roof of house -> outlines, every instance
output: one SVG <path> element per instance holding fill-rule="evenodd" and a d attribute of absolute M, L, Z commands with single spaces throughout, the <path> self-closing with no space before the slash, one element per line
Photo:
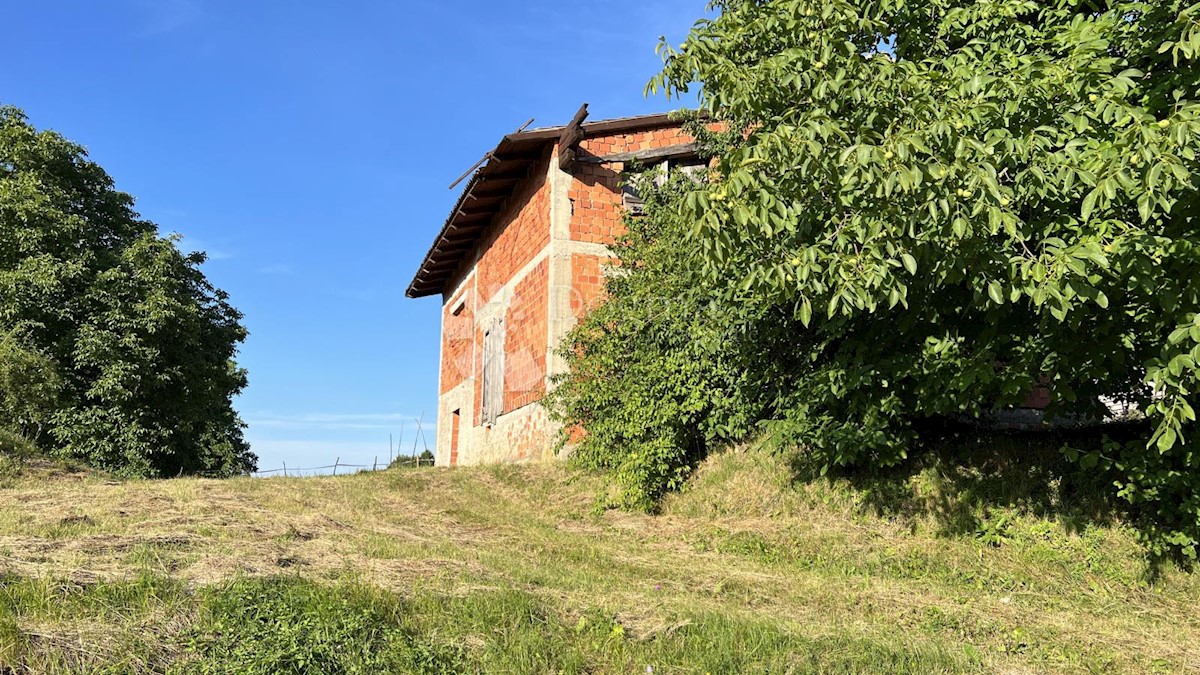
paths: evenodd
<path fill-rule="evenodd" d="M 528 173 L 542 158 L 547 147 L 563 139 L 573 126 L 568 125 L 522 131 L 504 136 L 494 150 L 485 155 L 484 164 L 474 172 L 406 291 L 407 297 L 416 298 L 440 294 L 504 208 L 510 195 Z M 581 125 L 583 137 L 657 128 L 678 124 L 670 114 L 657 114 L 577 124 L 576 129 Z M 586 115 L 586 105 L 581 114 Z"/>

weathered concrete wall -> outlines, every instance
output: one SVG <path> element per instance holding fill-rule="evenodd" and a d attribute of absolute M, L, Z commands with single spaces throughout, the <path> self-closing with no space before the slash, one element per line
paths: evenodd
<path fill-rule="evenodd" d="M 474 387 L 468 382 L 442 396 L 439 409 L 437 466 L 469 466 L 483 464 L 549 460 L 553 458 L 556 439 L 556 428 L 550 421 L 542 405 L 533 403 L 501 415 L 494 425 L 474 425 L 469 422 L 474 415 Z M 455 411 L 459 413 L 459 437 L 457 443 L 451 438 Z M 456 446 L 455 461 L 451 461 L 452 449 Z"/>

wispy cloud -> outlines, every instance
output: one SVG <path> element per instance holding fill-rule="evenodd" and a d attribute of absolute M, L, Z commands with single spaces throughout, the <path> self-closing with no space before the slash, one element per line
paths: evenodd
<path fill-rule="evenodd" d="M 176 31 L 196 22 L 204 16 L 204 10 L 193 0 L 130 0 L 131 4 L 141 13 L 141 24 L 138 28 L 141 35 L 147 37 L 161 35 Z"/>
<path fill-rule="evenodd" d="M 247 422 L 251 427 L 262 428 L 307 430 L 320 429 L 359 430 L 394 430 L 404 425 L 414 428 L 421 418 L 414 415 L 386 413 L 364 414 L 316 414 L 294 415 L 274 415 L 269 413 L 248 416 Z M 427 416 L 422 424 L 427 427 L 432 423 Z"/>

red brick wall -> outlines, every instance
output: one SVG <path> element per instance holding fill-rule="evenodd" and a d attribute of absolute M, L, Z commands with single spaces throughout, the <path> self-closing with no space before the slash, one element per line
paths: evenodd
<path fill-rule="evenodd" d="M 661 148 L 676 145 L 691 143 L 695 140 L 681 128 L 676 126 L 619 134 L 589 137 L 579 144 L 583 154 L 600 156 Z"/>
<path fill-rule="evenodd" d="M 545 392 L 546 362 L 549 301 L 549 262 L 544 260 L 516 286 L 507 310 L 505 321 L 506 329 L 504 391 L 504 411 L 508 412 L 541 399 Z"/>
<path fill-rule="evenodd" d="M 479 302 L 485 305 L 523 267 L 531 261 L 550 243 L 550 190 L 546 179 L 549 168 L 550 149 L 542 160 L 531 168 L 528 178 L 518 189 L 507 208 L 496 220 L 491 234 L 480 243 L 480 250 L 485 251 L 476 267 L 479 275 Z"/>
<path fill-rule="evenodd" d="M 457 299 L 445 308 L 443 343 L 442 384 L 443 393 L 459 385 L 475 372 L 473 399 L 475 403 L 471 424 L 476 427 L 482 425 L 482 377 L 483 327 L 477 324 L 477 311 L 490 302 L 521 270 L 546 249 L 550 241 L 550 190 L 547 178 L 553 149 L 547 149 L 541 161 L 531 167 L 525 180 L 518 185 L 509 201 L 488 232 L 477 245 L 480 257 L 474 264 L 459 271 L 464 277 L 473 271 L 478 275 L 466 285 L 478 289 L 468 296 L 468 307 L 459 318 L 449 314 Z M 540 399 L 544 391 L 548 271 L 543 263 L 529 278 L 542 277 L 539 288 L 532 289 L 534 294 L 541 292 L 541 341 L 540 354 L 540 388 L 536 394 L 526 392 L 529 366 L 519 372 L 511 372 L 523 360 L 514 358 L 512 348 L 507 346 L 505 410 Z M 518 340 L 532 339 L 537 328 L 520 326 L 526 318 L 513 319 L 513 310 L 510 306 L 506 319 L 507 343 L 511 345 L 516 331 Z M 528 278 L 511 301 L 519 304 L 521 295 L 529 295 Z M 528 308 L 517 309 L 521 317 L 532 315 Z"/>
<path fill-rule="evenodd" d="M 443 308 L 440 392 L 445 393 L 455 388 L 471 376 L 474 355 L 475 321 L 474 300 L 470 285 L 451 298 Z M 461 301 L 465 308 L 456 316 L 451 313 Z"/>
<path fill-rule="evenodd" d="M 576 319 L 581 318 L 597 306 L 604 294 L 604 281 L 603 266 L 610 262 L 611 258 L 580 254 L 573 254 L 571 260 L 571 312 Z"/>
<path fill-rule="evenodd" d="M 461 431 L 461 411 L 455 410 L 452 414 L 450 445 L 450 456 L 449 463 L 451 467 L 457 466 L 458 462 L 459 438 Z"/>
<path fill-rule="evenodd" d="M 624 233 L 622 198 L 619 191 L 621 164 L 605 165 L 582 164 L 577 166 L 569 193 L 573 208 L 570 226 L 571 240 L 609 245 Z"/>
<path fill-rule="evenodd" d="M 569 196 L 573 205 L 571 225 L 571 240 L 610 245 L 624 233 L 622 200 L 619 187 L 624 166 L 619 163 L 605 165 L 577 164 Z M 655 149 L 694 142 L 693 138 L 678 127 L 667 127 L 647 131 L 590 137 L 580 144 L 581 155 L 604 156 L 621 153 Z"/>

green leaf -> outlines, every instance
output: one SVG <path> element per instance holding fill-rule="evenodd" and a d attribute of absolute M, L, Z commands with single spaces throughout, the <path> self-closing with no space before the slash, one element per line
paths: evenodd
<path fill-rule="evenodd" d="M 1177 433 L 1173 428 L 1168 427 L 1163 430 L 1158 439 L 1157 443 L 1157 447 L 1160 453 L 1167 453 L 1175 446 L 1177 439 Z"/>
<path fill-rule="evenodd" d="M 988 285 L 988 293 L 991 299 L 995 304 L 1000 305 L 1006 304 L 1003 293 L 1003 289 L 1000 283 L 995 280 Z"/>
<path fill-rule="evenodd" d="M 904 267 L 910 275 L 916 275 L 918 270 L 916 258 L 908 253 L 904 253 L 901 257 L 902 263 Z"/>
<path fill-rule="evenodd" d="M 1081 218 L 1083 222 L 1088 222 L 1094 209 L 1095 209 L 1098 191 L 1092 191 L 1083 200 L 1081 211 Z"/>

